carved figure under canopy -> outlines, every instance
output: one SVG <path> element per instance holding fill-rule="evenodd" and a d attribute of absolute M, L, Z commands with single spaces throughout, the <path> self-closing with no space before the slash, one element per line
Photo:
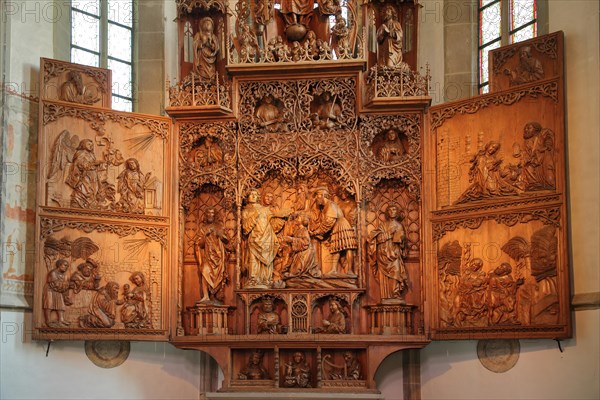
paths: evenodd
<path fill-rule="evenodd" d="M 371 234 L 371 241 L 375 249 L 376 262 L 373 271 L 380 288 L 380 294 L 382 301 L 391 300 L 402 301 L 408 286 L 408 277 L 404 261 L 406 254 L 406 240 L 405 231 L 401 223 L 398 219 L 402 219 L 397 206 L 392 204 L 387 207 L 385 219 Z"/>
<path fill-rule="evenodd" d="M 398 162 L 406 152 L 404 146 L 400 140 L 397 132 L 395 128 L 391 128 L 387 130 L 385 135 L 385 139 L 384 143 L 380 147 L 377 155 L 379 159 L 385 162 Z"/>
<path fill-rule="evenodd" d="M 523 137 L 525 141 L 525 146 L 522 164 L 522 180 L 526 191 L 536 190 L 555 189 L 556 183 L 554 142 L 554 134 L 552 130 L 543 128 L 538 122 L 530 122 L 525 125 Z"/>
<path fill-rule="evenodd" d="M 267 94 L 262 99 L 255 113 L 259 126 L 263 127 L 269 132 L 275 132 L 286 129 L 283 123 L 283 116 L 280 109 L 274 103 L 275 99 L 271 94 Z"/>
<path fill-rule="evenodd" d="M 150 313 L 149 309 L 150 297 L 150 293 L 149 288 L 146 284 L 146 280 L 145 275 L 141 272 L 134 272 L 129 279 L 135 286 L 133 290 L 129 290 L 129 285 L 124 285 L 124 293 L 123 293 L 125 302 L 121 310 L 121 320 L 126 328 L 150 328 Z"/>
<path fill-rule="evenodd" d="M 243 263 L 242 267 L 247 271 L 248 277 L 245 288 L 267 288 L 271 286 L 273 282 L 273 263 L 276 256 L 280 244 L 275 232 L 271 224 L 271 220 L 273 216 L 270 209 L 264 206 L 259 203 L 259 194 L 257 190 L 252 190 L 248 193 L 246 206 L 242 209 L 242 230 L 246 238 L 245 252 L 243 258 Z M 282 214 L 276 216 L 285 217 L 288 215 Z"/>
<path fill-rule="evenodd" d="M 311 388 L 311 375 L 310 366 L 306 363 L 305 356 L 303 352 L 298 351 L 294 353 L 290 362 L 285 364 L 285 368 L 284 387 Z"/>
<path fill-rule="evenodd" d="M 207 208 L 203 223 L 199 226 L 197 240 L 195 244 L 195 253 L 200 274 L 202 294 L 201 302 L 207 302 L 218 297 L 224 283 L 226 273 L 225 269 L 226 257 L 226 251 L 225 246 L 229 241 L 220 223 L 217 222 L 215 217 L 216 213 L 215 208 Z"/>
<path fill-rule="evenodd" d="M 328 250 L 332 257 L 332 267 L 328 274 L 334 275 L 339 273 L 338 268 L 345 270 L 349 273 L 354 274 L 354 255 L 357 248 L 357 243 L 356 232 L 345 217 L 343 212 L 339 206 L 334 202 L 330 198 L 329 190 L 325 187 L 318 187 L 314 193 L 315 199 L 313 207 L 313 214 L 309 224 L 309 229 L 311 236 L 321 243 L 328 241 Z M 344 267 L 340 266 L 343 257 Z"/>
<path fill-rule="evenodd" d="M 83 328 L 110 328 L 114 326 L 116 322 L 117 310 L 117 306 L 123 303 L 123 301 L 118 299 L 119 291 L 119 283 L 110 281 L 95 294 L 89 307 L 88 314 L 81 316 L 79 320 L 80 326 Z"/>
<path fill-rule="evenodd" d="M 237 377 L 242 380 L 254 380 L 269 379 L 269 375 L 262 363 L 263 361 L 263 354 L 260 350 L 256 350 L 251 353 L 249 359 L 248 364 L 241 369 Z"/>
<path fill-rule="evenodd" d="M 509 76 L 509 81 L 511 86 L 532 82 L 542 79 L 545 76 L 541 62 L 531 54 L 531 47 L 527 46 L 522 46 L 519 51 L 519 63 L 516 68 L 512 70 L 508 68 L 504 69 L 504 73 Z"/>
<path fill-rule="evenodd" d="M 305 38 L 308 25 L 313 14 L 314 2 L 313 0 L 281 0 L 281 11 L 286 27 L 286 35 L 289 41 L 299 41 Z"/>
<path fill-rule="evenodd" d="M 397 11 L 392 5 L 386 5 L 382 11 L 382 23 L 377 31 L 377 40 L 380 46 L 379 63 L 381 65 L 393 68 L 400 67 L 403 60 L 402 50 L 403 32 L 401 24 L 398 20 Z"/>
<path fill-rule="evenodd" d="M 341 107 L 337 102 L 337 97 L 332 98 L 330 92 L 324 91 L 321 97 L 321 103 L 318 107 L 316 111 L 316 125 L 321 128 L 326 129 L 331 129 L 335 127 L 339 122 L 339 118 L 341 117 L 342 111 Z"/>
<path fill-rule="evenodd" d="M 73 70 L 68 73 L 68 79 L 61 85 L 60 99 L 65 101 L 89 105 L 92 105 L 101 99 L 97 96 L 97 90 L 90 90 L 90 88 L 84 85 L 81 75 L 81 72 Z"/>
<path fill-rule="evenodd" d="M 46 278 L 46 283 L 44 287 L 42 304 L 46 325 L 50 327 L 63 327 L 71 325 L 65 320 L 64 315 L 68 301 L 66 301 L 69 289 L 71 286 L 66 274 L 69 268 L 69 264 L 67 260 L 63 259 L 56 260 L 55 268 L 50 271 Z M 51 316 L 52 312 L 57 313 L 57 320 L 52 321 Z"/>
<path fill-rule="evenodd" d="M 194 48 L 194 70 L 202 79 L 211 80 L 215 78 L 216 74 L 216 63 L 218 54 L 220 50 L 218 38 L 214 33 L 214 21 L 209 17 L 203 17 L 199 23 L 199 30 L 194 36 L 193 42 Z"/>
<path fill-rule="evenodd" d="M 202 145 L 197 148 L 194 155 L 194 162 L 202 167 L 206 167 L 215 165 L 223 162 L 223 152 L 219 144 L 210 136 L 206 136 Z"/>
<path fill-rule="evenodd" d="M 280 316 L 274 311 L 273 306 L 273 299 L 270 297 L 265 297 L 262 301 L 261 306 L 261 310 L 257 317 L 257 321 L 258 333 L 261 334 L 265 333 L 268 334 L 275 334 L 280 333 L 281 324 L 280 320 Z"/>

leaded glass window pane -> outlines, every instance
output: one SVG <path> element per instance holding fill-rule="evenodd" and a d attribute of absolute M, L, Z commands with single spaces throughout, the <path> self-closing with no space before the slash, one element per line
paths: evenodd
<path fill-rule="evenodd" d="M 132 90 L 131 79 L 132 69 L 130 64 L 125 63 L 110 59 L 108 61 L 108 68 L 112 70 L 112 93 L 125 97 L 132 97 Z"/>
<path fill-rule="evenodd" d="M 489 51 L 500 47 L 500 43 L 501 42 L 497 41 L 480 50 L 480 82 L 483 84 L 488 82 L 489 78 Z"/>
<path fill-rule="evenodd" d="M 94 17 L 74 10 L 72 12 L 72 45 L 88 49 L 99 53 L 99 34 L 100 22 L 99 18 Z"/>
<path fill-rule="evenodd" d="M 515 43 L 518 42 L 530 39 L 534 37 L 535 37 L 535 25 L 532 24 L 525 27 L 519 30 L 512 35 L 511 36 L 511 42 Z"/>
<path fill-rule="evenodd" d="M 71 3 L 72 8 L 73 8 L 98 17 L 100 16 L 100 0 L 73 0 Z"/>
<path fill-rule="evenodd" d="M 133 25 L 133 4 L 131 0 L 108 0 L 108 20 L 131 28 Z"/>
<path fill-rule="evenodd" d="M 498 2 L 487 7 L 481 10 L 480 19 L 480 45 L 484 45 L 501 37 L 501 4 L 499 0 Z"/>
<path fill-rule="evenodd" d="M 132 52 L 131 45 L 132 44 L 131 37 L 132 33 L 130 29 L 122 27 L 121 26 L 110 23 L 108 25 L 108 56 L 120 59 L 126 61 L 131 61 Z"/>
<path fill-rule="evenodd" d="M 81 49 L 75 48 L 71 48 L 71 61 L 75 63 L 96 67 L 99 67 L 99 55 Z"/>
<path fill-rule="evenodd" d="M 124 111 L 131 112 L 133 108 L 132 107 L 132 101 L 129 99 L 124 98 L 113 95 L 112 98 L 112 108 L 119 111 Z"/>
<path fill-rule="evenodd" d="M 515 29 L 528 23 L 535 19 L 535 0 L 511 0 L 511 30 L 515 30 Z"/>

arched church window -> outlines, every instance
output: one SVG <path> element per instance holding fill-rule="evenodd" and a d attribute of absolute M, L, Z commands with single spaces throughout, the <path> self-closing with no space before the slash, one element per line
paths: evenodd
<path fill-rule="evenodd" d="M 488 52 L 501 46 L 518 42 L 532 38 L 537 35 L 537 0 L 479 0 L 478 19 L 478 55 L 479 67 L 478 80 L 480 93 L 488 93 L 489 65 Z"/>
<path fill-rule="evenodd" d="M 71 62 L 97 67 L 108 68 L 112 70 L 112 107 L 117 110 L 132 111 L 133 99 L 133 36 L 134 4 L 133 0 L 72 0 L 71 5 Z"/>

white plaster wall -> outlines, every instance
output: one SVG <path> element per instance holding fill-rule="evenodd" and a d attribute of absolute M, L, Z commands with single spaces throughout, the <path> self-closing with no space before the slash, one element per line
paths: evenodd
<path fill-rule="evenodd" d="M 438 104 L 444 101 L 444 47 L 443 0 L 423 0 L 419 2 L 422 6 L 419 10 L 418 60 L 419 64 L 418 67 L 424 70 L 429 63 L 431 77 L 430 84 L 430 94 L 432 98 L 432 105 Z"/>
<path fill-rule="evenodd" d="M 84 342 L 53 342 L 46 358 L 47 342 L 31 341 L 31 313 L 1 311 L 0 316 L 1 326 L 0 359 L 0 399 L 160 399 L 198 399 L 201 375 L 200 364 L 202 352 L 180 350 L 167 343 L 157 342 L 132 342 L 129 358 L 120 366 L 110 369 L 96 367 L 85 355 Z"/>

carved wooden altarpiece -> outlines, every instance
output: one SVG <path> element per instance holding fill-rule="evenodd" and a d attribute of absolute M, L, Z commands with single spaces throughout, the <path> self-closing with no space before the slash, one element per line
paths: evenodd
<path fill-rule="evenodd" d="M 562 64 L 562 36 L 558 34 L 520 45 L 537 49 L 491 57 L 505 65 L 490 94 L 430 108 L 428 72 L 416 73 L 418 5 L 414 2 L 296 1 L 177 1 L 180 79 L 169 88 L 169 119 L 108 110 L 103 103 L 42 96 L 39 163 L 35 338 L 44 339 L 168 340 L 177 347 L 207 351 L 224 370 L 223 391 L 262 391 L 375 392 L 375 372 L 385 357 L 397 350 L 423 348 L 431 339 L 462 338 L 569 337 L 564 156 L 563 82 Z M 60 86 L 78 66 L 42 59 L 43 80 Z M 534 55 L 545 72 L 526 73 L 521 61 L 535 68 Z M 555 62 L 546 60 L 553 45 Z"/>

